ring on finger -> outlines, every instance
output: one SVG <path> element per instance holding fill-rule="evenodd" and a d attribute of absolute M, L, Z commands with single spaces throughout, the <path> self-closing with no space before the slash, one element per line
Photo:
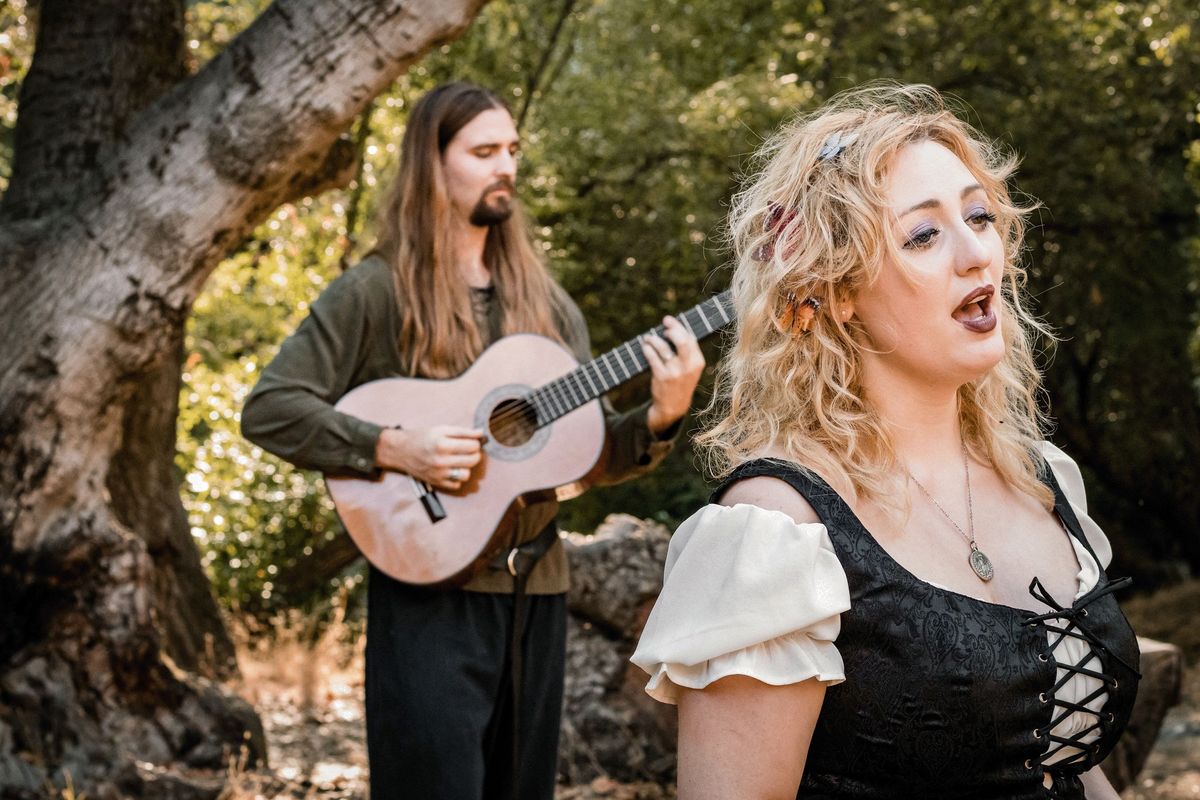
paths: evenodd
<path fill-rule="evenodd" d="M 465 481 L 469 474 L 468 470 L 461 468 L 453 468 L 449 470 L 448 476 L 451 481 Z"/>

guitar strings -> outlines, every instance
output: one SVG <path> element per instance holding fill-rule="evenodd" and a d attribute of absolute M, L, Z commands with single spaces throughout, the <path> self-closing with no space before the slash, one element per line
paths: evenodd
<path fill-rule="evenodd" d="M 523 417 L 527 417 L 530 407 L 534 411 L 535 423 L 540 411 L 547 410 L 554 415 L 548 422 L 558 418 L 600 395 L 595 393 L 591 398 L 579 378 L 583 378 L 592 383 L 586 371 L 591 367 L 602 387 L 605 379 L 597 366 L 601 360 L 616 381 L 628 380 L 648 367 L 643 354 L 632 349 L 632 342 L 645 339 L 644 335 L 626 342 L 614 349 L 518 399 L 523 403 L 505 411 L 493 419 L 491 427 L 495 431 L 506 432 Z M 718 305 L 719 296 L 684 312 L 679 315 L 690 332 L 702 327 L 706 329 L 701 335 L 705 336 L 717 329 L 709 321 L 702 307 L 711 302 L 724 320 L 728 319 L 724 309 Z M 622 380 L 607 359 L 612 355 L 616 356 L 618 366 L 625 375 Z M 696 325 L 687 318 L 689 314 L 696 315 L 704 322 L 703 326 Z M 658 326 L 650 331 L 661 336 L 664 332 L 663 326 Z M 578 389 L 582 402 L 576 400 L 572 387 Z M 561 406 L 565 410 L 560 414 L 557 406 Z M 629 353 L 629 358 L 624 355 L 622 348 Z"/>
<path fill-rule="evenodd" d="M 605 379 L 596 364 L 602 360 L 616 381 L 623 382 L 644 371 L 648 365 L 642 355 L 631 348 L 631 341 L 622 345 L 583 365 L 561 377 L 517 399 L 533 407 L 535 413 L 544 409 L 559 417 L 601 395 L 588 396 L 589 392 L 580 379 L 593 383 L 585 375 L 590 366 L 600 386 L 604 386 Z M 518 405 L 502 412 L 493 419 L 492 429 L 515 422 L 527 414 L 527 410 Z M 621 374 L 610 365 L 610 357 L 615 355 Z M 620 351 L 625 349 L 631 354 L 627 356 Z M 572 389 L 578 389 L 578 399 Z M 644 336 L 632 341 L 640 341 Z M 563 414 L 558 413 L 561 406 Z"/>
<path fill-rule="evenodd" d="M 502 412 L 491 420 L 491 429 L 495 432 L 508 432 L 533 411 L 535 426 L 538 418 L 542 410 L 549 410 L 554 416 L 546 422 L 558 418 L 601 395 L 597 393 L 590 398 L 580 378 L 586 379 L 594 393 L 595 387 L 587 374 L 588 367 L 592 368 L 601 387 L 605 380 L 597 365 L 602 362 L 617 382 L 623 382 L 609 362 L 609 357 L 615 355 L 618 365 L 625 374 L 624 380 L 628 380 L 648 368 L 644 355 L 632 349 L 632 343 L 643 341 L 647 334 L 643 334 L 578 367 L 565 375 L 526 394 L 512 407 Z M 717 329 L 708 319 L 702 308 L 710 303 L 719 312 L 724 324 L 729 321 L 721 302 L 722 296 L 717 296 L 678 315 L 689 330 L 706 329 L 701 335 L 705 336 Z M 649 331 L 662 337 L 665 330 L 661 324 Z M 698 325 L 688 319 L 689 314 L 698 316 L 704 325 Z M 578 388 L 582 402 L 578 402 L 571 389 Z M 631 355 L 627 358 L 622 352 L 623 347 Z M 559 415 L 557 406 L 565 410 Z"/>

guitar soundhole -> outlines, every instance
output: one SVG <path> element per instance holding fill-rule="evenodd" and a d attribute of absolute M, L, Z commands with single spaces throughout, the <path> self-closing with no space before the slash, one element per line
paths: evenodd
<path fill-rule="evenodd" d="M 529 441 L 537 431 L 536 422 L 536 411 L 530 403 L 518 398 L 503 401 L 493 409 L 489 421 L 489 429 L 493 438 L 505 447 L 520 447 Z"/>

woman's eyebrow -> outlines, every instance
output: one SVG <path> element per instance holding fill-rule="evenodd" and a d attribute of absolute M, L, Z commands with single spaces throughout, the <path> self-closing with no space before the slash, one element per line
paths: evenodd
<path fill-rule="evenodd" d="M 940 206 L 940 201 L 936 199 L 931 198 L 914 205 L 899 214 L 899 217 L 903 217 L 915 211 Z M 973 192 L 984 188 L 981 184 L 975 183 L 965 187 L 960 193 L 960 197 L 964 198 Z"/>

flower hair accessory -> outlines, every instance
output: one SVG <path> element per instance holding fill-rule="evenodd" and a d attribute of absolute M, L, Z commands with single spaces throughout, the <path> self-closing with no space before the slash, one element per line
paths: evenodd
<path fill-rule="evenodd" d="M 794 293 L 790 292 L 785 296 L 783 309 L 776 319 L 777 325 L 782 332 L 794 337 L 807 334 L 816 315 L 822 307 L 822 300 L 818 297 L 809 297 L 800 301 Z"/>
<path fill-rule="evenodd" d="M 797 213 L 793 210 L 787 212 L 781 204 L 771 203 L 768 210 L 767 218 L 764 224 L 764 232 L 772 234 L 771 240 L 758 246 L 751 255 L 753 259 L 760 262 L 767 262 L 773 257 L 775 243 L 778 239 L 783 229 L 795 219 Z"/>
<path fill-rule="evenodd" d="M 858 133 L 844 133 L 840 131 L 836 131 L 827 137 L 818 155 L 818 161 L 823 162 L 831 160 L 836 158 L 851 144 L 858 138 Z"/>

